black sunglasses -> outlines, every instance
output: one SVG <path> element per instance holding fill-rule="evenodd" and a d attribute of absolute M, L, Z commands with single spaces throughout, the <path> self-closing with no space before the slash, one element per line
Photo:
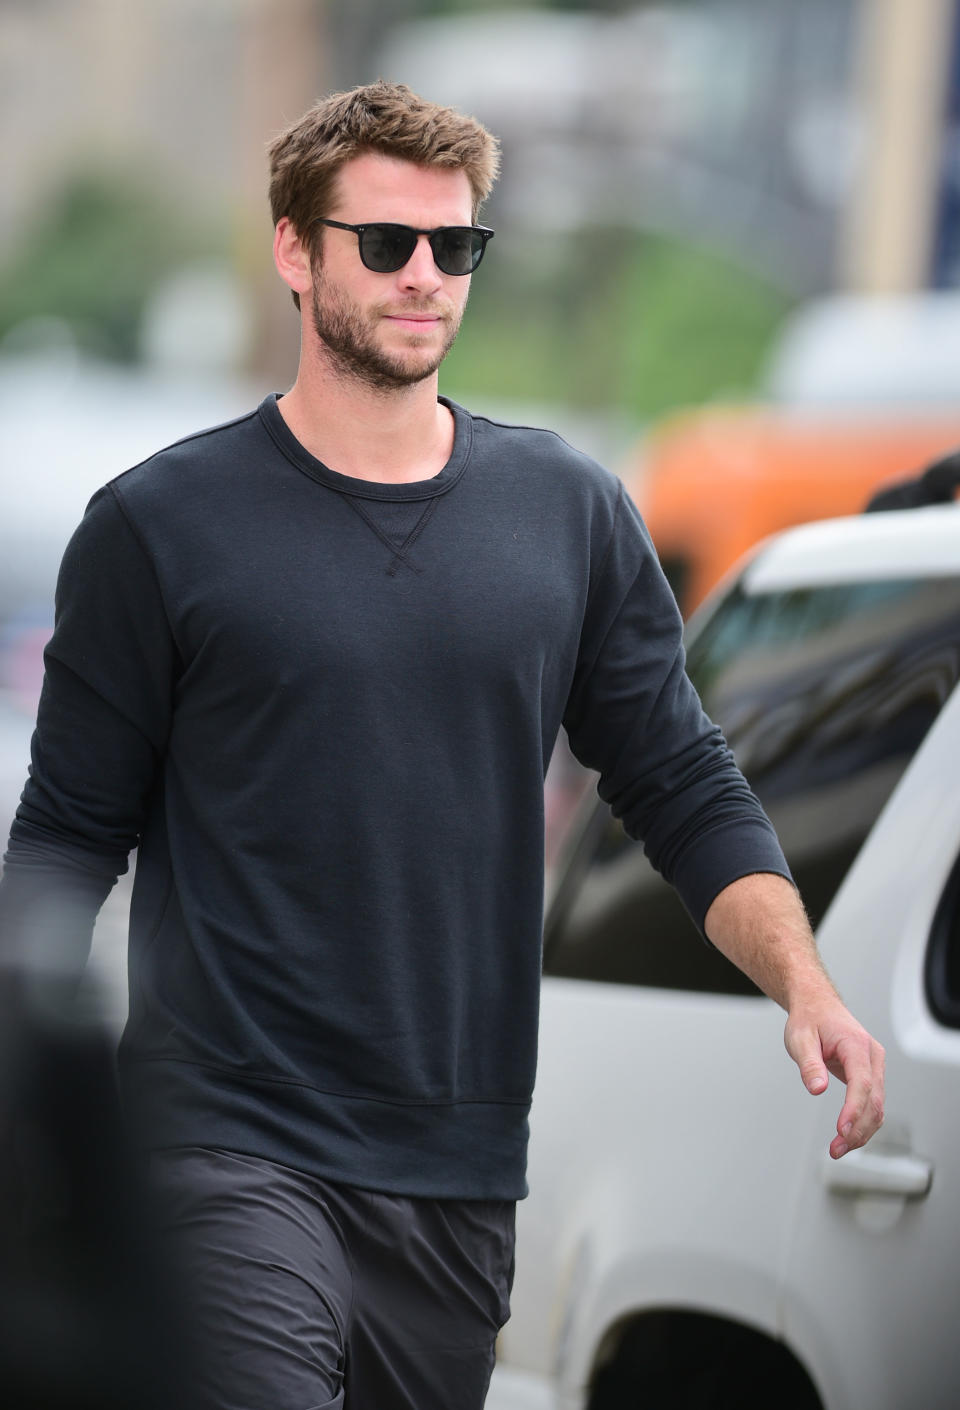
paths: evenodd
<path fill-rule="evenodd" d="M 477 268 L 483 256 L 487 241 L 493 237 L 494 230 L 481 226 L 453 226 L 424 230 L 401 224 L 378 222 L 353 225 L 326 218 L 316 218 L 316 223 L 352 232 L 358 236 L 359 252 L 362 263 L 373 272 L 388 273 L 401 269 L 412 257 L 420 234 L 427 235 L 437 269 L 448 275 L 468 275 Z"/>

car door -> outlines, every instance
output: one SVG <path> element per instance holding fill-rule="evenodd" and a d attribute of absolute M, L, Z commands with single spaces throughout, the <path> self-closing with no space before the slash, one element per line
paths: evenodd
<path fill-rule="evenodd" d="M 886 1125 L 867 1147 L 833 1164 L 825 1154 L 840 1100 L 836 1082 L 823 1102 L 822 1119 L 805 1155 L 781 1294 L 781 1332 L 800 1352 L 824 1391 L 828 1410 L 901 1410 L 907 1406 L 952 1410 L 960 1392 L 960 1029 L 960 691 L 954 691 L 859 855 L 820 930 L 820 948 L 843 997 L 887 1049 L 888 1093 Z"/>
<path fill-rule="evenodd" d="M 503 1344 L 516 1364 L 554 1376 L 576 1404 L 600 1344 L 617 1320 L 643 1307 L 693 1307 L 747 1324 L 815 1356 L 827 1404 L 843 1377 L 844 1320 L 824 1319 L 821 1347 L 804 1321 L 804 1297 L 789 1303 L 782 1271 L 802 1257 L 797 1231 L 811 1179 L 822 1193 L 821 1159 L 840 1106 L 839 1093 L 812 1102 L 782 1050 L 783 1015 L 698 938 L 678 901 L 610 816 L 600 808 L 589 818 L 561 874 L 547 920 L 540 1070 L 531 1123 L 530 1202 L 521 1208 L 514 1315 Z M 955 577 L 882 579 L 785 586 L 735 584 L 689 646 L 690 673 L 773 819 L 811 914 L 828 937 L 843 991 L 868 1023 L 882 1005 L 862 994 L 864 973 L 879 984 L 884 965 L 864 956 L 864 941 L 832 918 L 841 898 L 863 894 L 851 870 L 956 684 L 960 670 L 960 584 Z M 954 780 L 934 755 L 931 778 L 942 790 Z M 886 880 L 905 895 L 914 891 L 888 862 Z M 832 1173 L 857 1169 L 852 1158 Z"/>

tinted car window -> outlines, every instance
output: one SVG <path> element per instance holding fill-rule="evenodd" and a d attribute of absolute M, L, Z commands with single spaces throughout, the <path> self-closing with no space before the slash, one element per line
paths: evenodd
<path fill-rule="evenodd" d="M 951 1027 L 960 1028 L 960 858 L 958 858 L 942 897 L 933 924 L 927 957 L 925 977 L 927 998 L 934 1016 L 942 1023 Z"/>
<path fill-rule="evenodd" d="M 960 676 L 960 584 L 954 578 L 831 586 L 751 595 L 736 587 L 689 645 L 688 669 L 709 714 L 721 725 L 739 763 L 775 825 L 814 925 L 822 918 L 878 814 Z M 552 905 L 546 931 L 545 968 L 551 973 L 616 982 L 731 993 L 757 993 L 733 966 L 704 944 L 674 892 L 652 870 L 641 849 L 599 804 Z"/>

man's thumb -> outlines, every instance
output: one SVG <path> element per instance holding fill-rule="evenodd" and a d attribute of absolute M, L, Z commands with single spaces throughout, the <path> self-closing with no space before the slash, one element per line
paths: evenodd
<path fill-rule="evenodd" d="M 821 1095 L 829 1086 L 829 1073 L 824 1062 L 815 1030 L 792 1028 L 789 1021 L 784 1035 L 786 1048 L 797 1065 L 806 1088 L 812 1095 Z"/>
<path fill-rule="evenodd" d="M 826 1090 L 829 1084 L 829 1074 L 823 1062 L 811 1056 L 803 1060 L 799 1064 L 802 1079 L 808 1091 L 813 1095 L 820 1095 Z"/>

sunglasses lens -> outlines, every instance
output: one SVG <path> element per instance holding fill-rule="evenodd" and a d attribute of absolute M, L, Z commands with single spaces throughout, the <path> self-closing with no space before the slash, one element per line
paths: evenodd
<path fill-rule="evenodd" d="M 478 265 L 485 243 L 481 234 L 468 227 L 449 227 L 437 231 L 431 238 L 431 246 L 437 267 L 443 272 L 449 275 L 465 275 L 471 273 Z"/>
<path fill-rule="evenodd" d="M 410 227 L 384 223 L 367 225 L 360 238 L 360 253 L 363 263 L 371 270 L 377 272 L 393 272 L 402 267 L 409 259 L 416 245 L 417 235 Z"/>

